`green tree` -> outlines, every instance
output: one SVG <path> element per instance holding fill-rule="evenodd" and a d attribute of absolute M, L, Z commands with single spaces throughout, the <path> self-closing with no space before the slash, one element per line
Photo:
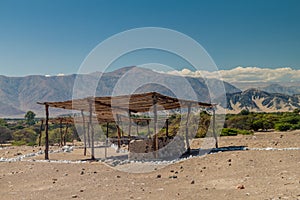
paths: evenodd
<path fill-rule="evenodd" d="M 259 120 L 255 120 L 252 125 L 252 127 L 254 131 L 258 131 L 260 129 L 264 129 L 264 120 L 260 119 Z"/>
<path fill-rule="evenodd" d="M 28 111 L 25 115 L 26 123 L 31 126 L 32 125 L 36 124 L 35 123 L 35 118 L 36 114 L 32 111 Z"/>
<path fill-rule="evenodd" d="M 242 109 L 244 110 L 240 110 L 242 111 L 238 114 L 243 115 L 249 115 L 250 114 L 249 110 L 245 109 Z"/>

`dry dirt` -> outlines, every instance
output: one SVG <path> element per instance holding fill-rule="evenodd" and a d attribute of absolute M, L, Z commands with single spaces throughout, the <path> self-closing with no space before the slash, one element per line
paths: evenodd
<path fill-rule="evenodd" d="M 196 157 L 167 166 L 149 173 L 134 174 L 118 171 L 99 162 L 77 163 L 48 163 L 23 161 L 15 162 L 0 162 L 0 199 L 105 199 L 197 199 L 300 199 L 300 150 L 276 151 L 264 151 L 250 150 L 248 151 L 232 151 L 215 153 L 200 157 Z M 283 148 L 294 147 L 300 147 L 300 131 L 278 132 L 259 133 L 249 136 L 222 137 L 219 145 L 223 147 L 232 146 L 265 147 Z M 15 147 L 11 148 L 0 149 L 0 157 L 14 157 L 18 154 L 24 154 L 39 150 L 38 148 L 26 147 Z M 82 154 L 82 149 L 77 149 L 71 153 L 64 153 L 50 154 L 50 159 L 74 160 L 87 159 Z M 197 147 L 198 140 L 193 140 L 192 146 Z"/>

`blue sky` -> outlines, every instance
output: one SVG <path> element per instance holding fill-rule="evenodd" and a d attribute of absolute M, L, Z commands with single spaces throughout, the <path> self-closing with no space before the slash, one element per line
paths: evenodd
<path fill-rule="evenodd" d="M 254 66 L 262 68 L 270 68 L 289 67 L 296 70 L 300 70 L 300 1 L 294 0 L 205 0 L 188 1 L 172 0 L 122 0 L 118 1 L 112 0 L 102 1 L 91 0 L 87 1 L 81 0 L 0 0 L 0 75 L 19 76 L 33 74 L 55 74 L 62 73 L 67 74 L 76 73 L 85 57 L 97 44 L 113 35 L 126 30 L 139 27 L 161 27 L 173 29 L 183 33 L 193 38 L 203 46 L 215 61 L 219 69 L 228 70 L 240 66 Z M 184 63 L 173 63 L 175 68 L 183 67 Z M 123 65 L 131 64 L 129 61 Z"/>

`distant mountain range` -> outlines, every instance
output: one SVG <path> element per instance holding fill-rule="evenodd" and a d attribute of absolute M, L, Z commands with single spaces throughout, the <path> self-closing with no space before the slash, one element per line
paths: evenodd
<path fill-rule="evenodd" d="M 63 101 L 72 99 L 73 90 L 73 86 L 76 78 L 83 80 L 81 87 L 84 91 L 90 89 L 90 85 L 96 82 L 98 86 L 96 90 L 96 96 L 108 96 L 113 94 L 114 89 L 120 78 L 130 71 L 137 77 L 146 81 L 150 77 L 154 78 L 153 83 L 142 85 L 134 93 L 138 93 L 154 91 L 170 96 L 175 96 L 174 92 L 179 92 L 186 98 L 190 98 L 189 90 L 179 83 L 182 77 L 160 73 L 147 69 L 135 67 L 127 67 L 106 73 L 96 72 L 91 74 L 81 75 L 53 76 L 49 77 L 37 75 L 22 77 L 12 77 L 0 76 L 0 117 L 23 117 L 28 110 L 32 110 L 39 116 L 44 116 L 44 107 L 35 102 L 56 101 Z M 223 101 L 219 103 L 230 112 L 238 112 L 243 109 L 248 109 L 251 111 L 264 111 L 268 112 L 279 111 L 290 111 L 295 108 L 299 108 L 299 95 L 294 95 L 299 92 L 299 88 L 295 87 L 286 88 L 280 85 L 273 85 L 258 89 L 250 89 L 243 92 L 232 84 L 224 82 L 226 93 L 227 102 Z M 211 102 L 210 94 L 214 99 L 218 99 L 218 92 L 221 88 L 222 81 L 215 79 L 210 79 L 206 80 L 199 78 L 185 77 L 189 84 L 195 92 L 199 101 L 206 102 Z M 50 110 L 52 116 L 64 113 L 67 111 L 56 109 Z M 175 91 L 173 91 L 166 87 L 155 83 L 162 83 L 165 85 L 175 85 Z M 211 85 L 213 85 L 215 90 L 213 94 L 211 94 L 206 84 L 207 82 Z M 129 92 L 124 89 L 121 94 L 126 94 Z M 99 75 L 102 75 L 100 81 L 98 82 Z M 134 82 L 134 78 L 129 81 Z M 278 94 L 288 92 L 288 94 Z"/>
<path fill-rule="evenodd" d="M 272 93 L 280 93 L 290 95 L 300 94 L 300 85 L 296 86 L 295 85 L 293 86 L 284 86 L 280 84 L 276 83 L 272 83 L 274 84 L 271 84 L 267 86 L 263 87 L 259 87 L 259 89 L 260 89 L 267 92 Z"/>
<path fill-rule="evenodd" d="M 233 93 L 231 94 L 227 94 L 227 103 L 225 106 L 223 103 L 222 107 L 226 107 L 228 113 L 237 113 L 244 109 L 254 112 L 288 112 L 292 111 L 297 108 L 300 108 L 300 95 L 289 95 L 278 93 L 270 93 L 257 89 L 249 89 L 242 92 Z"/>
<path fill-rule="evenodd" d="M 141 77 L 145 80 L 150 77 L 155 77 L 155 82 L 175 85 L 178 91 L 186 97 L 189 98 L 188 90 L 181 85 L 177 84 L 182 77 L 160 73 L 147 69 L 135 67 L 127 67 L 111 72 L 101 74 L 100 72 L 84 75 L 50 76 L 52 77 L 36 75 L 21 77 L 12 77 L 0 76 L 0 117 L 23 117 L 28 110 L 32 110 L 39 116 L 44 116 L 44 107 L 35 102 L 56 101 L 63 101 L 72 99 L 73 90 L 73 86 L 76 78 L 83 80 L 81 87 L 88 90 L 93 83 L 99 83 L 96 92 L 96 96 L 107 96 L 112 95 L 115 86 L 120 78 L 129 71 L 133 72 L 136 77 Z M 197 78 L 185 77 L 194 90 L 199 101 L 206 102 L 210 102 L 210 94 L 203 78 Z M 136 90 L 135 93 L 139 93 L 153 91 L 174 97 L 174 93 L 167 88 L 153 83 L 151 84 L 144 85 Z M 240 90 L 232 85 L 225 82 L 224 85 L 227 93 L 231 93 L 240 92 Z M 210 79 L 210 83 L 218 88 L 222 83 L 220 80 Z M 60 114 L 67 111 L 56 109 L 52 109 L 51 112 L 52 116 Z M 99 75 L 102 75 L 100 81 L 98 82 Z M 126 94 L 127 90 L 122 92 Z"/>
<path fill-rule="evenodd" d="M 296 82 L 232 82 L 231 84 L 240 89 L 244 91 L 249 89 L 256 88 L 269 93 L 280 93 L 289 95 L 300 94 L 300 81 Z"/>

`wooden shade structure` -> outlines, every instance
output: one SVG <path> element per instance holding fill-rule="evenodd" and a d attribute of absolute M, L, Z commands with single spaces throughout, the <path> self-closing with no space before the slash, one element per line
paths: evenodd
<path fill-rule="evenodd" d="M 48 116 L 49 112 L 48 108 L 50 107 L 81 111 L 82 112 L 89 112 L 89 122 L 91 130 L 92 138 L 93 139 L 93 127 L 91 125 L 93 114 L 95 115 L 99 123 L 103 123 L 118 122 L 118 115 L 123 115 L 124 117 L 127 113 L 129 121 L 131 122 L 130 113 L 143 113 L 152 110 L 154 117 L 154 134 L 157 130 L 157 110 L 169 110 L 183 108 L 188 108 L 188 117 L 191 107 L 209 108 L 214 109 L 215 105 L 208 103 L 203 103 L 198 101 L 190 100 L 179 99 L 174 97 L 166 96 L 156 92 L 150 92 L 148 93 L 116 96 L 94 97 L 89 97 L 81 99 L 77 99 L 59 102 L 38 102 L 38 104 L 45 105 L 46 113 L 46 126 L 48 126 L 47 121 Z M 158 150 L 158 139 L 155 133 L 155 142 L 156 150 Z M 92 140 L 92 159 L 94 159 L 93 154 L 93 142 Z M 46 127 L 46 135 L 48 130 Z M 143 120 L 149 120 L 148 118 Z"/>

